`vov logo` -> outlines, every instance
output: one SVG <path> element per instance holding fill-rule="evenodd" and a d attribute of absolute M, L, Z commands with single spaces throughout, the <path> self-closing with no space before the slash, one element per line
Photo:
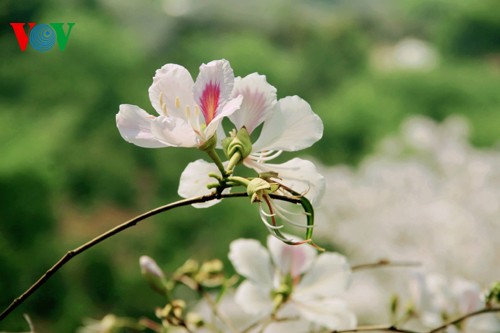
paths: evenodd
<path fill-rule="evenodd" d="M 75 23 L 67 23 L 68 26 L 66 34 L 64 31 L 64 23 L 37 24 L 33 22 L 28 23 L 28 31 L 26 31 L 26 23 L 9 23 L 12 27 L 20 48 L 23 53 L 26 50 L 28 42 L 36 50 L 40 52 L 45 52 L 53 48 L 56 42 L 56 40 L 60 50 L 64 51 L 66 47 L 70 34 Z"/>

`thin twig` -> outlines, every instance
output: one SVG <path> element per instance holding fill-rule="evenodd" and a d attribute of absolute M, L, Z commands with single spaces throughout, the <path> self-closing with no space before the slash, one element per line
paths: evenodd
<path fill-rule="evenodd" d="M 354 271 L 358 270 L 375 268 L 388 266 L 391 267 L 412 267 L 419 266 L 422 264 L 421 263 L 414 261 L 392 261 L 385 259 L 380 259 L 379 261 L 371 263 L 366 263 L 362 264 L 354 265 L 350 268 Z"/>
<path fill-rule="evenodd" d="M 330 332 L 333 333 L 342 333 L 363 332 L 388 332 L 409 333 L 420 333 L 420 332 L 402 329 L 396 327 L 392 325 L 369 325 L 365 326 L 360 326 L 356 328 L 344 330 L 337 330 Z"/>
<path fill-rule="evenodd" d="M 222 194 L 214 193 L 209 195 L 193 198 L 181 200 L 162 206 L 156 208 L 140 215 L 113 228 L 77 248 L 69 251 L 63 256 L 30 287 L 22 294 L 11 302 L 11 303 L 0 315 L 0 322 L 4 319 L 14 310 L 36 291 L 40 287 L 56 272 L 74 257 L 83 252 L 105 240 L 135 225 L 139 222 L 153 216 L 172 209 L 197 203 L 201 203 L 213 200 L 220 199 L 238 197 L 248 197 L 247 193 L 236 193 Z M 271 195 L 273 198 L 298 204 L 300 200 L 279 195 Z"/>
<path fill-rule="evenodd" d="M 460 317 L 450 321 L 442 325 L 432 329 L 428 331 L 422 332 L 403 329 L 398 327 L 394 325 L 376 325 L 360 326 L 352 329 L 340 330 L 335 330 L 330 333 L 342 333 L 365 332 L 387 332 L 410 333 L 438 333 L 451 326 L 456 325 L 460 323 L 469 318 L 488 313 L 500 312 L 500 306 L 496 307 L 486 307 L 482 309 L 466 314 Z"/>
<path fill-rule="evenodd" d="M 488 313 L 500 312 L 500 306 L 496 307 L 486 307 L 482 309 L 466 314 L 460 317 L 450 321 L 444 324 L 429 331 L 428 333 L 437 333 L 442 331 L 448 327 L 454 325 L 458 324 L 467 319 L 476 316 L 483 314 Z"/>

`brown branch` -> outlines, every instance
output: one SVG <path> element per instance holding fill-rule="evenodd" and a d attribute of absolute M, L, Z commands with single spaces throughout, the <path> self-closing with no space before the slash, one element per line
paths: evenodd
<path fill-rule="evenodd" d="M 371 263 L 366 263 L 362 264 L 354 265 L 350 268 L 354 271 L 358 270 L 375 268 L 388 266 L 386 267 L 412 267 L 419 266 L 422 264 L 421 263 L 413 261 L 392 261 L 385 259 L 380 259 L 379 261 Z"/>
<path fill-rule="evenodd" d="M 394 325 L 376 325 L 360 326 L 352 329 L 340 330 L 335 330 L 330 333 L 342 333 L 365 332 L 387 332 L 410 333 L 438 333 L 442 331 L 450 326 L 458 324 L 469 318 L 483 314 L 488 313 L 500 312 L 500 306 L 496 307 L 487 307 L 464 315 L 435 328 L 425 332 L 421 332 L 403 329 L 399 328 Z"/>
<path fill-rule="evenodd" d="M 396 327 L 392 325 L 369 325 L 365 326 L 360 326 L 356 328 L 344 330 L 337 330 L 330 332 L 333 333 L 342 333 L 363 332 L 388 332 L 409 333 L 420 333 L 420 332 L 402 329 Z"/>
<path fill-rule="evenodd" d="M 207 202 L 212 200 L 237 197 L 248 197 L 247 193 L 237 193 L 223 194 L 213 193 L 205 196 L 181 200 L 162 206 L 156 208 L 140 215 L 113 228 L 77 248 L 69 251 L 62 257 L 48 270 L 30 287 L 22 294 L 11 302 L 11 303 L 0 315 L 0 322 L 4 319 L 36 291 L 40 287 L 55 273 L 74 257 L 83 252 L 105 240 L 135 225 L 139 222 L 153 216 L 172 209 L 197 203 Z M 300 200 L 278 195 L 271 195 L 273 198 L 294 203 L 300 203 Z"/>
<path fill-rule="evenodd" d="M 442 331 L 448 327 L 454 325 L 458 324 L 467 319 L 476 316 L 483 314 L 488 313 L 500 312 L 500 306 L 496 307 L 486 307 L 482 309 L 466 314 L 460 317 L 446 323 L 429 331 L 428 333 L 437 333 Z"/>

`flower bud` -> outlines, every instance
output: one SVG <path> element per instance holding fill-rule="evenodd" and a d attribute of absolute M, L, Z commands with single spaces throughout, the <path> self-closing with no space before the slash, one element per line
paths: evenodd
<path fill-rule="evenodd" d="M 253 178 L 249 183 L 247 187 L 247 193 L 250 197 L 252 203 L 262 200 L 262 196 L 265 194 L 273 193 L 279 189 L 280 185 L 276 183 L 267 181 L 261 178 Z"/>
<path fill-rule="evenodd" d="M 231 132 L 231 136 L 226 138 L 222 140 L 222 144 L 225 155 L 230 159 L 237 153 L 241 154 L 240 155 L 240 161 L 247 157 L 252 151 L 252 144 L 250 136 L 246 128 L 242 127 L 239 131 L 235 132 L 235 131 Z"/>
<path fill-rule="evenodd" d="M 219 286 L 223 284 L 225 280 L 223 269 L 223 262 L 217 259 L 215 259 L 203 263 L 198 273 L 195 278 L 197 282 L 207 287 L 214 287 Z"/>
<path fill-rule="evenodd" d="M 165 284 L 165 277 L 163 272 L 161 269 L 153 259 L 147 256 L 141 256 L 139 260 L 142 274 L 146 279 L 150 286 L 156 291 L 163 295 L 167 292 Z"/>
<path fill-rule="evenodd" d="M 490 306 L 494 303 L 496 303 L 500 304 L 500 281 L 492 284 L 492 286 L 486 292 L 484 298 L 486 304 Z"/>
<path fill-rule="evenodd" d="M 177 326 L 181 325 L 184 321 L 183 317 L 186 306 L 186 303 L 182 300 L 174 300 L 163 308 L 158 308 L 155 313 L 158 318 L 165 322 L 169 325 Z"/>
<path fill-rule="evenodd" d="M 250 181 L 250 182 L 247 187 L 247 193 L 250 197 L 252 203 L 263 200 L 262 199 L 262 195 L 271 191 L 271 184 L 263 179 L 261 178 L 255 178 Z"/>

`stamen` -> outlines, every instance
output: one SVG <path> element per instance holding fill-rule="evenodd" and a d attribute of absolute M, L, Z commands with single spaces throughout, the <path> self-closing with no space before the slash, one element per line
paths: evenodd
<path fill-rule="evenodd" d="M 273 217 L 277 215 L 275 214 L 273 214 L 265 212 L 262 208 L 261 213 L 267 217 Z"/>
<path fill-rule="evenodd" d="M 275 151 L 273 150 L 268 150 L 270 151 L 266 151 L 252 154 L 249 156 L 255 161 L 260 163 L 268 161 L 273 159 L 281 155 L 282 151 L 282 150 Z"/>
<path fill-rule="evenodd" d="M 179 97 L 176 97 L 175 100 L 175 107 L 178 108 L 180 107 L 180 101 Z"/>
<path fill-rule="evenodd" d="M 269 197 L 268 195 L 264 195 L 263 198 L 267 205 L 269 209 L 269 212 L 271 220 L 273 226 L 275 226 L 277 225 L 274 212 L 273 213 L 273 208 Z M 264 211 L 262 210 L 261 210 L 262 212 Z"/>
<path fill-rule="evenodd" d="M 266 218 L 261 215 L 261 219 L 267 228 L 274 230 L 276 230 L 280 229 L 284 227 L 284 225 L 274 225 L 270 224 Z"/>
<path fill-rule="evenodd" d="M 164 99 L 164 95 L 163 92 L 160 92 L 159 98 L 160 104 L 160 106 L 165 116 L 167 116 L 168 115 L 166 103 Z"/>
<path fill-rule="evenodd" d="M 186 118 L 189 124 L 195 133 L 197 133 L 201 138 L 201 134 L 199 130 L 199 127 L 196 127 L 196 125 L 193 121 L 191 110 L 189 104 L 185 109 Z"/>

